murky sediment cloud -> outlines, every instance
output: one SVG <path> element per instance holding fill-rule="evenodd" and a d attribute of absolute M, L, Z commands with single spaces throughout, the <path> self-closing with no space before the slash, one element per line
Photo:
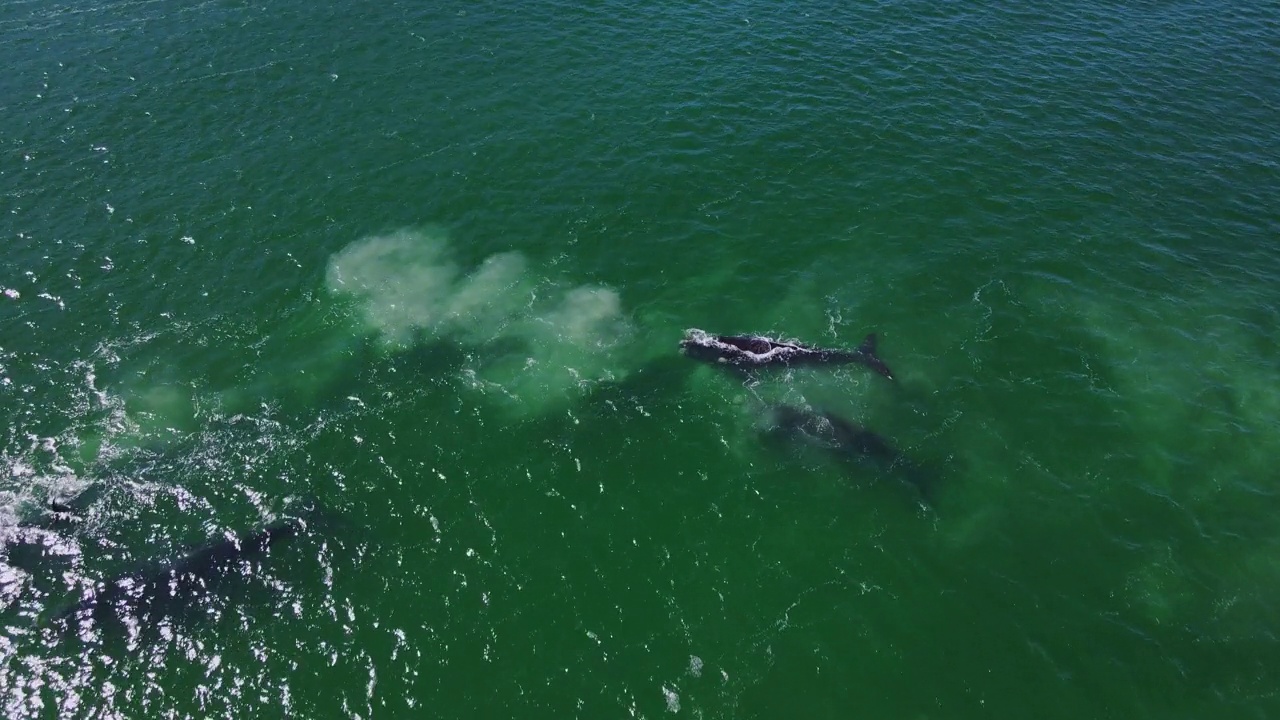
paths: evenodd
<path fill-rule="evenodd" d="M 625 314 L 619 294 L 611 288 L 589 284 L 575 285 L 546 275 L 519 252 L 497 253 L 470 268 L 457 261 L 445 233 L 404 230 L 357 241 L 330 258 L 326 282 L 332 293 L 354 299 L 361 320 L 386 348 L 393 351 L 436 342 L 453 342 L 467 347 L 470 360 L 461 373 L 472 387 L 514 401 L 527 411 L 564 398 L 569 391 L 624 376 L 636 360 L 628 354 L 628 345 L 635 334 L 633 324 Z"/>

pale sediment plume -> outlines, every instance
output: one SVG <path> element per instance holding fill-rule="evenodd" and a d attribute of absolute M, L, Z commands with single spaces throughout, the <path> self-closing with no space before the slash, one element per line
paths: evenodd
<path fill-rule="evenodd" d="M 368 238 L 352 244 L 331 258 L 327 274 L 328 287 L 335 293 L 350 295 L 357 300 L 364 319 L 387 344 L 409 343 L 417 330 L 438 330 L 444 326 L 449 297 L 458 281 L 459 270 L 456 264 L 446 257 L 443 241 L 431 236 L 402 232 L 391 235 Z"/>
<path fill-rule="evenodd" d="M 1280 584 L 1280 529 L 1266 518 L 1273 501 L 1277 479 L 1275 460 L 1280 449 L 1274 430 L 1280 423 L 1280 366 L 1258 350 L 1258 338 L 1268 332 L 1240 319 L 1242 313 L 1230 304 L 1235 297 L 1189 290 L 1175 303 L 1138 315 L 1131 306 L 1074 300 L 1092 335 L 1100 340 L 1105 364 L 1095 362 L 1085 368 L 1088 387 L 1105 396 L 1122 398 L 1130 464 L 1121 484 L 1113 481 L 1099 490 L 1136 485 L 1159 504 L 1168 504 L 1193 519 L 1194 534 L 1214 540 L 1214 561 L 1191 556 L 1185 542 L 1153 537 L 1124 581 L 1124 598 L 1154 624 L 1175 625 L 1211 617 L 1204 625 L 1206 636 L 1243 637 L 1276 620 L 1273 597 Z"/>
<path fill-rule="evenodd" d="M 642 360 L 627 351 L 634 332 L 616 291 L 597 285 L 568 285 L 531 270 L 529 261 L 517 251 L 494 254 L 469 271 L 455 260 L 444 234 L 438 232 L 403 231 L 359 240 L 331 257 L 327 275 L 328 287 L 334 293 L 352 298 L 364 323 L 388 349 L 407 348 L 419 343 L 454 342 L 475 350 L 463 374 L 471 387 L 509 401 L 522 412 L 537 412 L 595 383 L 623 377 L 629 368 Z"/>

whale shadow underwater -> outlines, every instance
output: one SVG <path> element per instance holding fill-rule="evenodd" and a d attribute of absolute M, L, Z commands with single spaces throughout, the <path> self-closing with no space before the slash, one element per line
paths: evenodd
<path fill-rule="evenodd" d="M 767 439 L 776 440 L 800 441 L 821 448 L 839 460 L 858 466 L 867 466 L 898 479 L 914 490 L 921 503 L 930 509 L 934 507 L 935 476 L 899 451 L 889 440 L 859 424 L 828 411 L 809 409 L 787 404 L 777 404 L 766 408 L 766 426 L 761 430 Z"/>
<path fill-rule="evenodd" d="M 251 563 L 265 559 L 273 547 L 303 534 L 318 517 L 321 509 L 315 500 L 307 500 L 293 513 L 242 533 L 227 533 L 186 549 L 168 560 L 148 562 L 93 584 L 82 592 L 79 599 L 53 613 L 44 624 L 61 629 L 78 629 L 86 625 L 117 623 L 127 624 L 132 619 L 153 619 L 176 615 L 193 604 L 201 595 L 211 592 L 220 581 L 239 572 L 246 573 Z"/>

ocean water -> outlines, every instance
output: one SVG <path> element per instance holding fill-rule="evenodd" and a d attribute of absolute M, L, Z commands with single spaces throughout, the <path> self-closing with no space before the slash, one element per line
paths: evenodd
<path fill-rule="evenodd" d="M 1280 711 L 1280 11 L 1263 3 L 776 3 L 415 3 L 73 2 L 26 0 L 0 6 L 0 444 L 0 704 L 7 718 L 271 717 L 716 718 L 1269 718 Z M 79 624 L 55 619 L 97 584 L 298 513 L 300 498 L 318 502 L 303 531 L 161 603 L 123 607 Z M 692 327 L 851 348 L 874 331 L 892 382 L 855 365 L 740 376 L 681 356 L 676 343 Z M 767 430 L 780 402 L 843 417 L 872 429 L 929 479 L 925 503 L 899 468 L 853 461 Z M 51 517 L 49 502 L 74 505 L 73 517 Z"/>

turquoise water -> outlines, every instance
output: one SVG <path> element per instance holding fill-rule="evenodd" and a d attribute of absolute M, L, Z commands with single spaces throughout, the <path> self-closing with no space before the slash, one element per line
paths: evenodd
<path fill-rule="evenodd" d="M 484 4 L 53 3 L 35 0 L 0 7 L 0 233 L 0 401 L 4 427 L 0 481 L 0 697 L 7 717 L 705 717 L 709 718 L 1270 717 L 1280 713 L 1280 335 L 1280 13 L 1264 4 L 1070 2 L 974 8 L 948 3 Z M 302 496 L 326 507 L 301 534 L 170 607 L 65 632 L 49 619 L 94 582 L 281 516 Z M 875 331 L 893 383 L 855 366 L 741 378 L 679 356 L 676 344 L 688 327 L 851 347 Z M 831 411 L 874 429 L 934 479 L 933 506 L 921 506 L 898 473 L 763 436 L 768 406 L 781 402 Z M 50 529 L 40 522 L 42 504 L 80 495 L 81 519 Z"/>

